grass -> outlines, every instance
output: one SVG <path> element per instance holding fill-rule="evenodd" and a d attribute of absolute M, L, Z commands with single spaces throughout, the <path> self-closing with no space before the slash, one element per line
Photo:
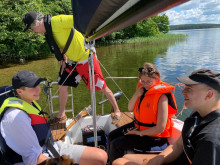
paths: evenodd
<path fill-rule="evenodd" d="M 121 44 L 139 43 L 155 44 L 159 44 L 168 42 L 184 40 L 187 36 L 188 35 L 180 34 L 160 34 L 159 36 L 147 37 L 138 37 L 127 39 L 111 40 L 106 43 L 102 43 L 98 43 L 98 47 L 99 45 L 100 44 L 100 46 L 104 45 Z"/>

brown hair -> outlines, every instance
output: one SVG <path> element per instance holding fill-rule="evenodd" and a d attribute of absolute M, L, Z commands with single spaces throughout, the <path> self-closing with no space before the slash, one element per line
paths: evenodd
<path fill-rule="evenodd" d="M 160 79 L 160 75 L 159 71 L 156 67 L 156 66 L 150 63 L 146 62 L 142 68 L 139 68 L 139 78 L 143 75 L 147 76 L 151 78 L 158 79 Z"/>

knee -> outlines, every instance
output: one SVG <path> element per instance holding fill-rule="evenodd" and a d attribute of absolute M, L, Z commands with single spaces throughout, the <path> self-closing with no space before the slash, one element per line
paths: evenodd
<path fill-rule="evenodd" d="M 123 156 L 123 158 L 128 159 L 129 158 L 131 154 L 127 154 Z"/>
<path fill-rule="evenodd" d="M 113 92 L 106 86 L 105 88 L 101 89 L 101 92 L 105 93 L 103 94 L 108 94 Z"/>
<path fill-rule="evenodd" d="M 115 160 L 112 162 L 112 165 L 122 165 L 123 164 L 122 161 L 123 163 L 123 158 L 119 158 Z"/>
<path fill-rule="evenodd" d="M 97 154 L 97 156 L 99 159 L 97 163 L 99 163 L 96 165 L 106 165 L 108 158 L 107 154 L 104 150 L 100 149 L 100 150 Z"/>

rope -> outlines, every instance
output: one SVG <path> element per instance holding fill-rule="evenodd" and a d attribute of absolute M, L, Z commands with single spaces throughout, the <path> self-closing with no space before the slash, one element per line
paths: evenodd
<path fill-rule="evenodd" d="M 166 80 L 166 83 L 170 84 L 175 86 L 175 88 L 178 87 L 182 90 L 184 89 L 183 86 L 184 88 L 184 84 L 180 83 L 167 82 Z M 178 113 L 176 114 L 174 118 L 178 118 L 178 117 L 183 115 L 183 110 L 186 109 L 185 105 L 184 103 L 182 110 Z M 175 91 L 174 89 L 174 93 L 175 95 Z"/>
<path fill-rule="evenodd" d="M 106 69 L 99 60 L 98 60 L 100 64 L 108 75 L 109 75 L 112 80 L 118 88 L 119 90 L 123 92 L 124 95 L 127 100 L 128 101 L 129 101 L 128 97 L 126 95 L 116 82 L 114 80 Z"/>

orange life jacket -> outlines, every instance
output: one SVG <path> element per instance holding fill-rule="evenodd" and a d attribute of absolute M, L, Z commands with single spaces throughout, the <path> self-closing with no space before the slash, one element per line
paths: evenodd
<path fill-rule="evenodd" d="M 151 127 L 156 126 L 157 122 L 158 102 L 162 94 L 166 94 L 168 98 L 168 117 L 166 126 L 164 130 L 165 131 L 161 133 L 156 135 L 152 135 L 152 136 L 161 137 L 170 137 L 171 135 L 172 127 L 174 124 L 171 118 L 173 115 L 177 113 L 177 108 L 175 98 L 172 92 L 170 91 L 175 89 L 175 87 L 165 83 L 161 81 L 159 84 L 153 87 L 146 92 L 142 101 L 140 102 L 141 95 L 136 102 L 133 110 L 135 119 L 135 127 L 139 128 L 139 130 L 145 130 Z"/>

